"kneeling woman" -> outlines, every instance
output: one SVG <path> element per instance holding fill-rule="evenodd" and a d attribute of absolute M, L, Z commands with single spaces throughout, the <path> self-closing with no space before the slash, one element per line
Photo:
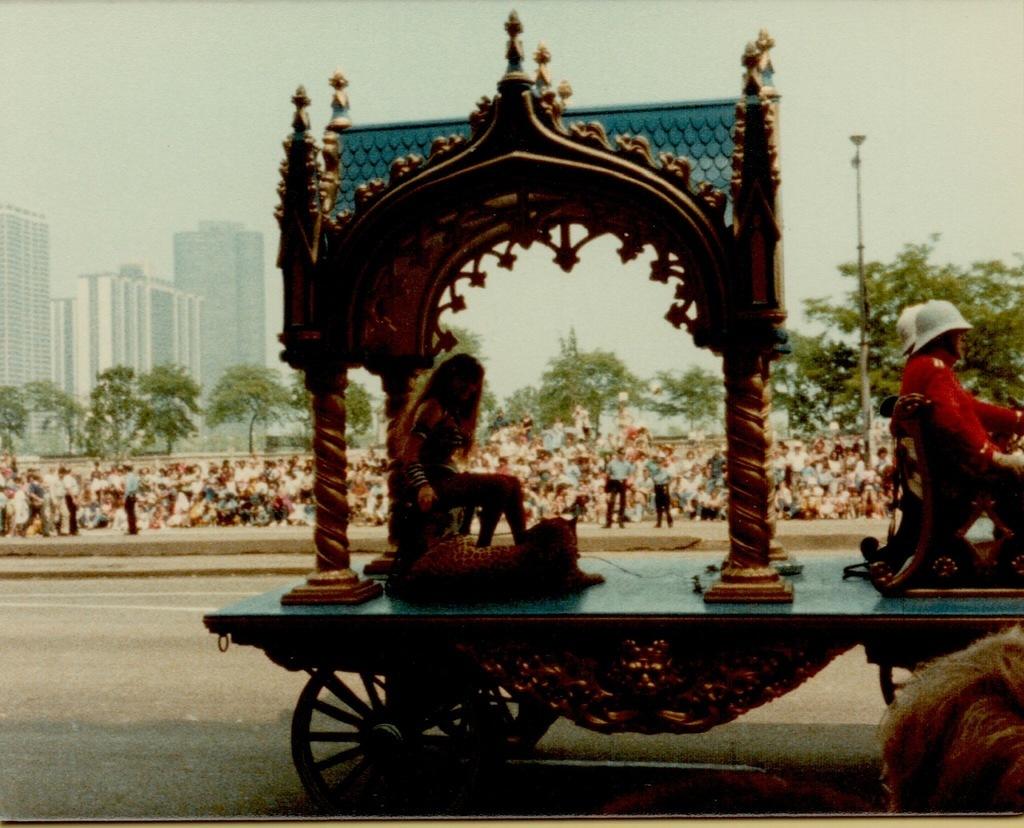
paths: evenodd
<path fill-rule="evenodd" d="M 481 547 L 490 545 L 499 519 L 504 515 L 511 529 L 515 545 L 524 542 L 525 518 L 521 485 L 518 479 L 508 475 L 459 472 L 456 461 L 465 459 L 473 447 L 484 377 L 483 367 L 474 357 L 460 353 L 448 359 L 436 369 L 419 395 L 397 419 L 394 425 L 398 442 L 397 458 L 404 471 L 405 500 L 422 514 L 437 509 L 466 508 L 470 517 L 476 509 L 480 509 L 480 532 L 477 543 Z"/>

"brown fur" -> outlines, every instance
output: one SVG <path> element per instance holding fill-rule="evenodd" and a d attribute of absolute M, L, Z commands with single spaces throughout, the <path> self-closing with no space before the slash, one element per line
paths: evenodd
<path fill-rule="evenodd" d="M 468 536 L 456 536 L 435 542 L 412 565 L 398 586 L 403 598 L 433 599 L 490 600 L 510 599 L 530 595 L 545 595 L 573 592 L 604 581 L 603 576 L 584 573 L 578 566 L 579 557 L 574 521 L 553 518 L 542 521 L 527 531 L 525 543 L 514 546 L 476 547 Z"/>
<path fill-rule="evenodd" d="M 889 791 L 889 810 L 920 813 L 999 813 L 1024 811 L 1024 630 L 1018 627 L 984 638 L 961 651 L 937 659 L 918 671 L 898 694 L 881 723 L 884 775 Z"/>

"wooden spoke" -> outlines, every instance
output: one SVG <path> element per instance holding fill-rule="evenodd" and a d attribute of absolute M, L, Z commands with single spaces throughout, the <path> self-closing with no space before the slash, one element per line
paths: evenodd
<path fill-rule="evenodd" d="M 361 724 L 362 720 L 358 717 L 324 701 L 318 699 L 313 704 L 313 708 L 317 711 L 338 720 L 357 727 Z"/>
<path fill-rule="evenodd" d="M 334 767 L 343 762 L 362 754 L 364 751 L 361 744 L 340 752 L 333 756 L 315 763 L 315 767 L 319 770 L 325 770 Z"/>

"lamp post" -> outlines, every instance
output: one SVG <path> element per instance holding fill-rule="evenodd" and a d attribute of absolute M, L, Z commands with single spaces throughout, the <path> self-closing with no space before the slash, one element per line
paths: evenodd
<path fill-rule="evenodd" d="M 860 146 L 866 139 L 866 135 L 850 135 L 850 139 L 856 148 L 852 164 L 856 172 L 858 278 L 860 301 L 860 358 L 859 369 L 860 375 L 863 443 L 866 454 L 866 463 L 870 464 L 873 456 L 871 434 L 871 422 L 870 381 L 868 371 L 868 353 L 869 349 L 868 330 L 869 305 L 864 270 L 862 215 Z"/>

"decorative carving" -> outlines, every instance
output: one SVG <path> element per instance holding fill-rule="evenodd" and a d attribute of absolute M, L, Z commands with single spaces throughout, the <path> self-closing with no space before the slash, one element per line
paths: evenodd
<path fill-rule="evenodd" d="M 655 162 L 651 153 L 649 140 L 644 136 L 619 135 L 615 137 L 618 150 L 618 154 L 625 156 L 634 162 L 643 164 L 650 168 L 655 168 Z"/>
<path fill-rule="evenodd" d="M 676 156 L 669 153 L 662 153 L 658 156 L 661 163 L 661 174 L 667 179 L 679 184 L 684 191 L 690 191 L 690 179 L 692 171 L 692 162 L 684 156 Z"/>
<path fill-rule="evenodd" d="M 558 85 L 557 90 L 562 112 L 563 112 L 567 109 L 569 100 L 573 94 L 573 89 L 568 80 L 564 79 Z"/>
<path fill-rule="evenodd" d="M 421 227 L 392 244 L 401 257 L 401 266 L 391 267 L 374 278 L 362 346 L 372 352 L 385 346 L 399 330 L 408 330 L 411 324 L 402 317 L 424 300 L 435 309 L 426 322 L 427 352 L 432 356 L 454 347 L 456 339 L 442 327 L 441 318 L 445 312 L 459 313 L 467 304 L 456 283 L 467 280 L 470 287 L 484 287 L 488 275 L 482 263 L 490 256 L 501 269 L 511 269 L 516 259 L 515 248 L 541 244 L 552 251 L 555 263 L 568 273 L 579 260 L 581 248 L 600 236 L 611 234 L 622 242 L 618 252 L 624 263 L 636 258 L 649 244 L 654 252 L 651 279 L 665 283 L 676 279 L 675 303 L 667 316 L 673 324 L 695 334 L 703 323 L 695 286 L 687 285 L 697 270 L 684 264 L 684 252 L 673 253 L 676 243 L 662 233 L 660 225 L 634 213 L 605 206 L 591 205 L 582 213 L 576 204 L 557 195 L 521 194 L 494 199 L 480 206 L 460 208 L 429 229 Z M 494 232 L 495 228 L 501 228 L 501 241 L 468 254 L 468 258 L 446 264 L 449 273 L 439 281 L 434 301 L 416 298 L 410 292 L 428 281 L 426 275 L 441 266 L 438 256 L 452 250 L 473 250 L 473 240 Z"/>
<path fill-rule="evenodd" d="M 575 123 L 570 126 L 569 131 L 572 136 L 577 140 L 582 143 L 597 149 L 611 151 L 611 147 L 608 140 L 606 131 L 600 122 L 590 122 L 588 123 Z"/>
<path fill-rule="evenodd" d="M 439 136 L 432 142 L 431 147 L 427 161 L 427 164 L 431 164 L 436 163 L 451 155 L 466 145 L 466 139 L 460 135 L 452 135 L 448 136 Z"/>
<path fill-rule="evenodd" d="M 571 650 L 546 650 L 535 644 L 463 644 L 459 646 L 499 685 L 518 697 L 533 700 L 589 729 L 601 732 L 674 733 L 699 733 L 729 721 L 798 687 L 852 645 L 814 639 L 755 642 L 717 641 L 703 646 L 692 639 L 673 641 L 662 639 L 643 641 L 628 638 L 615 647 L 582 645 Z"/>
<path fill-rule="evenodd" d="M 340 148 L 338 135 L 328 130 L 324 135 L 321 155 L 323 162 L 323 168 L 320 180 L 319 190 L 321 210 L 325 217 L 330 216 L 334 209 L 340 184 Z"/>
<path fill-rule="evenodd" d="M 469 119 L 472 137 L 476 137 L 480 131 L 482 126 L 488 122 L 491 116 L 493 109 L 493 100 L 487 96 L 483 96 L 477 103 L 474 111 L 470 114 Z"/>
<path fill-rule="evenodd" d="M 296 108 L 292 124 L 293 130 L 297 133 L 304 133 L 309 130 L 310 123 L 307 109 L 311 103 L 304 86 L 300 85 L 291 99 Z"/>
<path fill-rule="evenodd" d="M 517 13 L 513 10 L 504 26 L 509 38 L 506 50 L 507 65 L 505 78 L 525 76 L 523 72 L 523 61 L 525 53 L 519 36 L 524 31 Z"/>
<path fill-rule="evenodd" d="M 397 158 L 393 161 L 390 167 L 390 175 L 388 186 L 393 186 L 412 175 L 423 166 L 424 161 L 422 157 L 416 154 L 409 154 L 411 155 Z"/>
<path fill-rule="evenodd" d="M 382 195 L 387 188 L 387 184 L 383 179 L 375 178 L 357 187 L 355 193 L 356 210 L 367 208 Z"/>
<path fill-rule="evenodd" d="M 533 56 L 537 66 L 535 81 L 536 94 L 540 96 L 551 87 L 551 79 L 550 70 L 548 66 L 551 60 L 551 54 L 546 44 L 542 41 L 539 45 Z"/>
<path fill-rule="evenodd" d="M 714 211 L 724 215 L 724 209 L 727 201 L 725 194 L 715 188 L 710 182 L 703 181 L 698 185 L 696 194 L 702 200 Z"/>
<path fill-rule="evenodd" d="M 329 80 L 329 85 L 335 90 L 332 99 L 332 118 L 327 129 L 338 134 L 350 128 L 352 123 L 348 116 L 349 104 L 348 96 L 345 91 L 349 82 L 340 69 L 336 69 L 334 73 Z"/>

